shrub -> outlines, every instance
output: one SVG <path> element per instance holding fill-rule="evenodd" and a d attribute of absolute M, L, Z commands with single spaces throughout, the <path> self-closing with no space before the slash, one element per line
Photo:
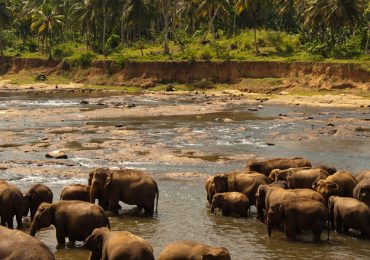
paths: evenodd
<path fill-rule="evenodd" d="M 339 59 L 350 59 L 355 58 L 361 55 L 362 51 L 361 48 L 361 42 L 360 44 L 361 39 L 357 38 L 349 38 L 345 43 L 336 45 L 333 49 L 332 54 L 333 57 Z"/>
<path fill-rule="evenodd" d="M 112 34 L 108 39 L 106 43 L 106 47 L 112 49 L 116 49 L 120 44 L 120 37 L 118 35 L 114 34 Z"/>
<path fill-rule="evenodd" d="M 200 58 L 204 60 L 210 60 L 212 59 L 212 55 L 210 50 L 208 49 L 210 48 L 205 48 L 200 54 Z"/>
<path fill-rule="evenodd" d="M 92 60 L 97 56 L 94 53 L 90 52 L 86 52 L 81 54 L 80 54 L 78 58 L 78 62 L 80 66 L 80 67 L 85 68 L 90 66 L 92 62 Z"/>
<path fill-rule="evenodd" d="M 73 53 L 72 48 L 70 44 L 61 44 L 53 48 L 52 52 L 54 57 L 58 59 L 62 59 L 73 55 Z"/>

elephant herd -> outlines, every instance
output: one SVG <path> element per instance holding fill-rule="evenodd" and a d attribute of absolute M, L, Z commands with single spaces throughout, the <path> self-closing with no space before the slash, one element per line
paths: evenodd
<path fill-rule="evenodd" d="M 319 241 L 323 231 L 327 229 L 327 240 L 331 229 L 339 233 L 347 233 L 350 229 L 360 232 L 361 236 L 369 238 L 370 234 L 370 171 L 364 172 L 354 177 L 350 172 L 338 171 L 334 167 L 321 166 L 313 167 L 309 161 L 302 158 L 277 158 L 263 161 L 249 160 L 244 171 L 219 174 L 207 179 L 205 186 L 207 193 L 207 199 L 211 206 L 211 213 L 219 208 L 223 215 L 237 215 L 246 217 L 251 205 L 255 206 L 257 210 L 257 218 L 263 223 L 267 224 L 268 235 L 271 236 L 272 229 L 282 229 L 285 233 L 287 238 L 294 240 L 301 230 L 307 230 L 312 232 L 314 241 Z"/>
<path fill-rule="evenodd" d="M 24 194 L 15 186 L 5 181 L 0 181 L 0 215 L 1 219 L 0 234 L 0 259 L 11 260 L 29 259 L 34 260 L 47 260 L 54 259 L 54 255 L 47 246 L 34 237 L 39 230 L 54 225 L 58 245 L 64 246 L 67 238 L 70 245 L 74 245 L 76 241 L 84 241 L 82 248 L 86 248 L 91 251 L 89 259 L 94 260 L 109 259 L 154 260 L 153 249 L 149 243 L 142 238 L 125 231 L 111 231 L 109 219 L 106 214 L 106 210 L 116 214 L 120 208 L 119 201 L 132 205 L 144 210 L 145 214 L 150 216 L 157 212 L 159 191 L 158 186 L 154 179 L 144 172 L 130 169 L 112 170 L 102 168 L 93 170 L 89 175 L 88 185 L 75 184 L 67 186 L 62 190 L 59 201 L 53 202 L 53 193 L 48 187 L 42 184 L 37 184 Z M 188 241 L 170 243 L 159 256 L 159 260 L 188 259 L 214 259 L 227 260 L 231 259 L 228 250 L 224 248 L 213 248 L 206 245 Z M 30 235 L 18 230 L 13 230 L 13 220 L 16 216 L 18 229 L 22 229 L 22 217 L 27 216 L 30 211 L 31 222 Z M 97 198 L 99 205 L 94 204 Z"/>

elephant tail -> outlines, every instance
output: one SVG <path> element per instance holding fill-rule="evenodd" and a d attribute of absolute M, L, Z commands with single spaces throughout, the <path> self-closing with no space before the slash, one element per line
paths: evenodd
<path fill-rule="evenodd" d="M 157 183 L 155 183 L 156 185 L 155 186 L 156 200 L 156 206 L 155 213 L 158 213 L 158 205 L 159 195 L 159 191 Z"/>
<path fill-rule="evenodd" d="M 327 241 L 329 241 L 330 235 L 330 222 L 328 219 L 327 224 Z"/>

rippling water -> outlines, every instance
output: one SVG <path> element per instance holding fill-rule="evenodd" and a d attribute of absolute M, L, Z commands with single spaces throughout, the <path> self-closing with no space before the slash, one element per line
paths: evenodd
<path fill-rule="evenodd" d="M 121 124 L 130 125 L 132 129 L 141 130 L 147 143 L 163 143 L 170 149 L 191 148 L 209 155 L 201 164 L 182 163 L 178 164 L 172 163 L 140 161 L 140 157 L 134 161 L 111 162 L 102 157 L 71 157 L 70 161 L 85 169 L 102 166 L 128 167 L 147 170 L 153 173 L 159 185 L 159 214 L 152 218 L 146 218 L 132 208 L 124 206 L 120 216 L 110 218 L 112 230 L 127 230 L 148 240 L 152 245 L 157 256 L 168 243 L 178 240 L 194 240 L 216 246 L 228 247 L 233 259 L 266 259 L 289 258 L 364 259 L 370 256 L 369 240 L 363 240 L 355 236 L 344 236 L 331 232 L 331 240 L 316 244 L 311 242 L 312 234 L 304 233 L 298 242 L 286 241 L 284 234 L 278 231 L 273 231 L 272 237 L 268 239 L 266 226 L 258 222 L 255 217 L 246 219 L 225 217 L 211 214 L 206 200 L 203 179 L 169 180 L 162 176 L 167 173 L 180 172 L 199 172 L 211 174 L 242 168 L 245 162 L 231 160 L 221 164 L 214 161 L 221 156 L 226 158 L 236 154 L 252 153 L 268 157 L 279 156 L 303 156 L 318 164 L 325 163 L 356 172 L 369 168 L 370 148 L 369 138 L 355 137 L 346 139 L 331 138 L 315 140 L 293 141 L 279 141 L 273 146 L 266 145 L 266 135 L 274 131 L 289 133 L 301 131 L 312 124 L 308 122 L 282 124 L 275 119 L 277 115 L 295 110 L 300 113 L 315 114 L 318 118 L 320 112 L 332 111 L 331 109 L 301 108 L 282 106 L 268 106 L 256 113 L 248 112 L 246 108 L 232 107 L 226 112 L 201 116 L 182 116 L 158 118 L 116 118 L 87 121 L 80 120 L 61 122 L 51 122 L 47 126 L 37 125 L 37 122 L 28 122 L 26 118 L 20 121 L 16 119 L 6 122 L 0 121 L 0 131 L 7 130 L 27 131 L 25 135 L 28 141 L 39 138 L 46 127 L 76 126 L 88 123 L 99 126 Z M 74 183 L 87 183 L 84 178 L 63 177 L 39 175 L 9 174 L 7 170 L 0 170 L 0 177 L 9 180 L 17 185 L 23 190 L 27 190 L 33 183 L 42 182 L 51 187 L 56 201 L 64 185 Z M 69 107 L 79 106 L 81 98 L 61 98 L 52 100 L 48 97 L 7 96 L 0 99 L 0 108 L 32 109 L 36 106 L 52 107 L 56 106 Z M 57 259 L 87 259 L 88 251 L 76 248 L 58 248 L 53 227 L 38 232 L 37 237 L 47 244 L 55 254 Z M 24 154 L 16 151 L 11 147 L 3 147 L 0 151 L 0 161 L 19 159 L 40 160 L 45 152 Z M 194 134 L 207 134 L 207 137 L 196 142 L 174 139 L 181 134 L 172 129 L 190 126 Z M 365 117 L 364 111 L 335 109 L 335 113 L 343 117 Z M 148 98 L 130 97 L 130 102 L 156 106 L 161 105 L 161 101 Z M 108 137 L 92 132 L 84 135 L 93 139 Z M 225 124 L 217 118 L 232 118 L 233 122 Z M 91 104 L 101 99 L 91 98 Z M 141 140 L 142 136 L 134 136 L 137 140 Z M 68 167 L 58 165 L 64 169 L 68 172 Z M 186 103 L 190 101 L 185 99 L 181 102 Z M 27 167 L 39 167 L 31 164 Z M 320 116 L 325 120 L 325 115 Z"/>

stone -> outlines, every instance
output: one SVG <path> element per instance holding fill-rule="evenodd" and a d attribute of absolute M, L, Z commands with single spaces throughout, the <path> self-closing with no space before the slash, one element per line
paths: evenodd
<path fill-rule="evenodd" d="M 249 111 L 254 111 L 254 112 L 259 110 L 257 109 L 259 108 L 248 108 Z"/>
<path fill-rule="evenodd" d="M 82 100 L 80 103 L 80 104 L 85 105 L 89 104 L 89 102 L 85 100 Z"/>
<path fill-rule="evenodd" d="M 49 152 L 45 156 L 46 158 L 61 159 L 68 159 L 68 157 L 66 153 L 62 151 L 58 150 L 57 150 Z"/>

